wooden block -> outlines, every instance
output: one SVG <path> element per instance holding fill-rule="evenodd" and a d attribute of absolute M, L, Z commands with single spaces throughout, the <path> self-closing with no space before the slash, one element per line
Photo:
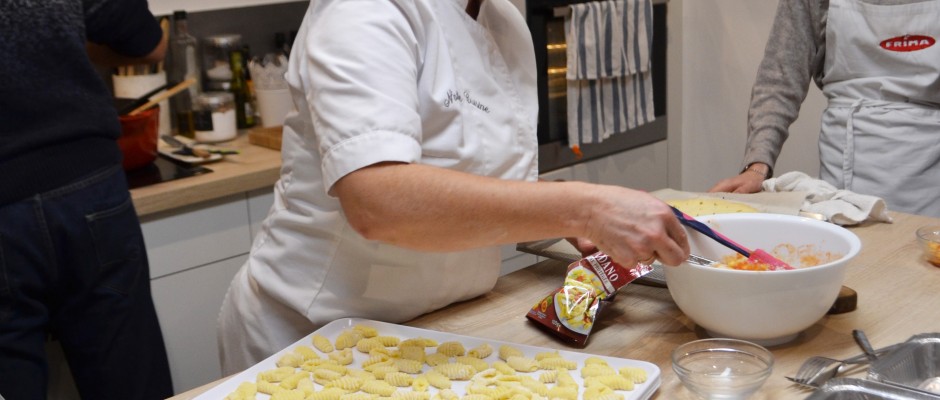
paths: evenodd
<path fill-rule="evenodd" d="M 276 127 L 258 128 L 254 128 L 249 131 L 248 134 L 249 143 L 255 145 L 280 151 L 282 142 L 282 126 L 274 126 Z"/>
<path fill-rule="evenodd" d="M 839 314 L 854 311 L 857 306 L 857 292 L 854 290 L 843 285 L 836 300 L 831 308 L 828 312 L 828 314 Z"/>

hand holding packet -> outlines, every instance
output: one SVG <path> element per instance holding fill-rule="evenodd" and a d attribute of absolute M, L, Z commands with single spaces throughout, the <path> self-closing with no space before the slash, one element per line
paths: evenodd
<path fill-rule="evenodd" d="M 528 311 L 527 318 L 540 325 L 565 340 L 580 345 L 585 344 L 600 310 L 620 288 L 652 271 L 653 267 L 643 264 L 637 264 L 629 269 L 616 263 L 605 253 L 597 252 L 570 264 L 563 285 L 544 298 Z"/>

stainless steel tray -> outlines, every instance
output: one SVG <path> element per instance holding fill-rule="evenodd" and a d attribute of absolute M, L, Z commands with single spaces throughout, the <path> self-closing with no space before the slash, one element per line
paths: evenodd
<path fill-rule="evenodd" d="M 868 378 L 871 380 L 924 390 L 936 394 L 940 399 L 940 333 L 928 333 L 914 336 L 904 343 L 898 348 L 872 362 L 868 372 Z"/>
<path fill-rule="evenodd" d="M 935 395 L 907 388 L 874 381 L 854 378 L 833 378 L 807 398 L 807 400 L 936 400 L 940 399 L 940 395 Z"/>

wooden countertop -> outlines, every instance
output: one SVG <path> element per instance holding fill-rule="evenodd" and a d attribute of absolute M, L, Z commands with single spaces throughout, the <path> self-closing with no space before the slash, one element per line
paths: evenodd
<path fill-rule="evenodd" d="M 661 368 L 662 384 L 653 399 L 695 399 L 694 395 L 682 386 L 671 367 L 670 354 L 679 344 L 706 337 L 702 330 L 680 312 L 665 289 L 633 284 L 621 289 L 619 297 L 603 313 L 585 348 L 578 348 L 562 343 L 527 321 L 524 315 L 533 304 L 561 284 L 565 263 L 549 260 L 502 277 L 493 291 L 478 298 L 453 305 L 410 321 L 405 325 L 457 334 L 652 362 Z M 924 260 L 914 232 L 920 226 L 940 223 L 940 219 L 893 213 L 895 223 L 851 228 L 861 239 L 864 247 L 848 269 L 845 284 L 858 292 L 858 308 L 850 313 L 826 316 L 806 331 L 794 342 L 770 348 L 776 357 L 773 374 L 752 400 L 787 399 L 802 399 L 812 393 L 793 384 L 783 377 L 793 375 L 805 359 L 815 354 L 842 358 L 862 353 L 852 339 L 852 329 L 863 329 L 875 348 L 903 341 L 918 333 L 937 332 L 940 327 L 940 270 Z M 190 399 L 218 384 L 221 380 L 175 396 L 175 400 Z M 865 368 L 849 370 L 849 376 L 865 377 Z"/>
<path fill-rule="evenodd" d="M 219 147 L 238 150 L 241 154 L 225 156 L 224 160 L 204 165 L 214 172 L 133 189 L 130 191 L 138 216 L 145 216 L 235 194 L 272 186 L 279 178 L 281 156 L 279 151 L 249 144 L 247 132 L 240 132 L 239 136 L 233 141 L 221 143 Z"/>

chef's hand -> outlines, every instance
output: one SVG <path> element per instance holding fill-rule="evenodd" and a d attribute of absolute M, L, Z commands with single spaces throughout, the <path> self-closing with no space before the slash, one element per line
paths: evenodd
<path fill-rule="evenodd" d="M 597 246 L 593 242 L 588 239 L 584 238 L 566 238 L 567 241 L 578 250 L 582 257 L 585 257 L 594 253 L 598 252 Z"/>
<path fill-rule="evenodd" d="M 631 266 L 641 262 L 648 264 L 658 259 L 663 263 L 669 265 L 678 265 L 686 260 L 689 254 L 689 246 L 685 231 L 667 204 L 661 200 L 645 192 L 619 187 L 604 186 L 605 193 L 600 193 L 602 201 L 591 205 L 591 213 L 585 227 L 587 232 L 586 236 L 600 250 L 622 265 Z"/>

